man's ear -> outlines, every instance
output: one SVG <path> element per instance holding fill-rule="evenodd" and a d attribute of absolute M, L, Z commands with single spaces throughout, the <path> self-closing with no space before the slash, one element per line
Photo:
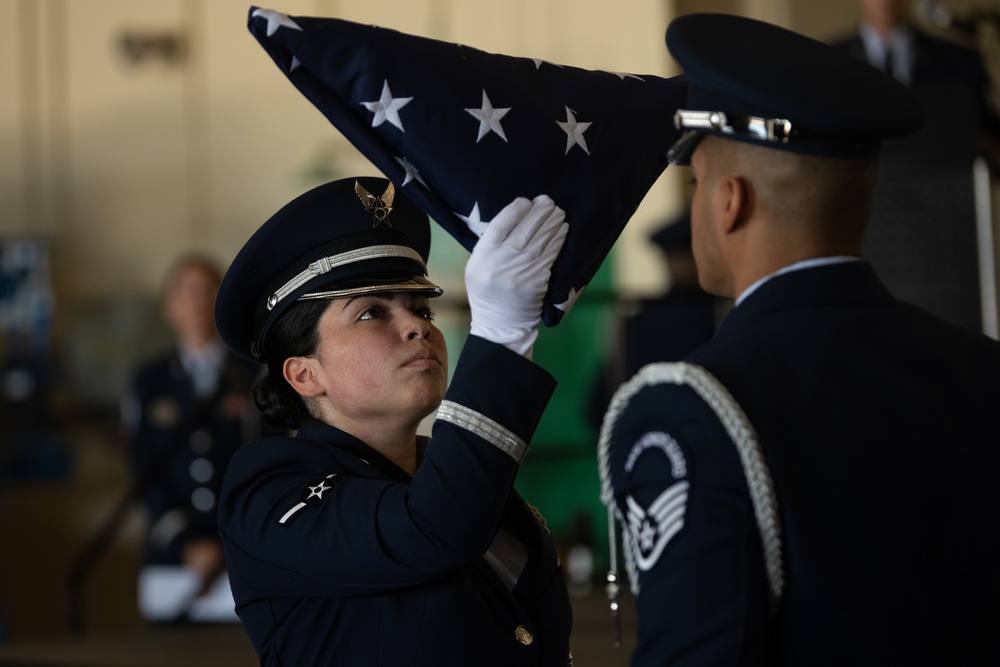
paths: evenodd
<path fill-rule="evenodd" d="M 326 390 L 320 379 L 318 364 L 316 358 L 297 356 L 287 358 L 282 367 L 283 377 L 296 392 L 302 396 L 312 398 L 320 395 Z"/>
<path fill-rule="evenodd" d="M 750 184 L 742 177 L 735 174 L 731 174 L 722 178 L 718 192 L 720 198 L 718 215 L 722 225 L 722 230 L 728 234 L 738 230 L 749 217 L 752 193 Z"/>

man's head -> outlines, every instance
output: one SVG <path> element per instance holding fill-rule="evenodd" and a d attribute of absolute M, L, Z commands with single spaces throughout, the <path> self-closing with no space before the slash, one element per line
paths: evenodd
<path fill-rule="evenodd" d="M 861 254 L 876 172 L 876 158 L 828 158 L 797 154 L 708 135 L 693 151 L 691 167 L 695 186 L 692 198 L 692 245 L 701 285 L 707 291 L 724 297 L 735 297 L 752 282 L 783 266 L 811 257 Z"/>
<path fill-rule="evenodd" d="M 687 103 L 675 116 L 675 125 L 685 133 L 670 151 L 674 164 L 692 163 L 697 186 L 692 209 L 693 246 L 702 284 L 708 290 L 724 296 L 735 296 L 756 279 L 801 259 L 836 254 L 860 254 L 875 172 L 875 159 L 882 139 L 916 131 L 922 120 L 920 105 L 905 88 L 864 63 L 829 46 L 777 26 L 737 16 L 718 14 L 689 14 L 670 23 L 666 43 L 690 82 Z"/>
<path fill-rule="evenodd" d="M 908 19 L 911 4 L 911 0 L 857 0 L 862 15 L 862 19 L 873 27 L 879 32 L 884 34 L 896 27 L 905 24 Z"/>

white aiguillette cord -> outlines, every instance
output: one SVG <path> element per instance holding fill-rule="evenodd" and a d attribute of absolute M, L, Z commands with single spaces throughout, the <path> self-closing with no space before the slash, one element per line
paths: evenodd
<path fill-rule="evenodd" d="M 618 581 L 617 547 L 616 523 L 613 507 L 608 507 L 608 518 L 610 554 L 609 570 L 607 574 L 607 583 L 605 589 L 609 602 L 613 623 L 614 648 L 621 648 L 620 591 L 620 585 Z"/>

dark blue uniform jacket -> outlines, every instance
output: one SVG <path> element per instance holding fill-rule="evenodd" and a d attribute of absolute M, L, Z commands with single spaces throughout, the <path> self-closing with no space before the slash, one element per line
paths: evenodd
<path fill-rule="evenodd" d="M 740 460 L 716 413 L 686 385 L 661 384 L 641 390 L 628 404 L 614 428 L 607 470 L 619 510 L 648 520 L 635 522 L 635 556 L 646 560 L 636 572 L 638 586 L 639 642 L 633 665 L 1000 665 L 1000 487 L 995 480 L 1000 464 L 1000 343 L 943 322 L 894 298 L 882 287 L 869 263 L 854 262 L 791 272 L 769 280 L 730 313 L 711 342 L 687 358 L 716 377 L 742 408 L 755 431 L 774 482 L 783 538 L 784 596 L 772 616 L 760 538 Z M 679 529 L 669 539 L 657 541 L 653 515 Z M 681 513 L 658 512 L 670 488 Z"/>
<path fill-rule="evenodd" d="M 319 422 L 306 422 L 294 438 L 272 438 L 244 446 L 234 458 L 225 480 L 219 520 L 237 610 L 264 665 L 436 666 L 451 665 L 567 665 L 571 614 L 564 578 L 551 539 L 534 513 L 512 488 L 519 460 L 481 435 L 487 432 L 472 424 L 467 428 L 439 418 L 414 478 L 351 435 Z M 528 443 L 554 387 L 554 380 L 540 368 L 503 347 L 470 335 L 444 400 L 488 419 Z M 526 560 L 512 591 L 483 558 L 500 528 L 523 546 Z"/>
<path fill-rule="evenodd" d="M 134 410 L 135 414 L 124 419 L 124 431 L 131 472 L 148 514 L 150 530 L 145 547 L 144 562 L 151 564 L 177 564 L 181 562 L 183 549 L 191 540 L 217 536 L 216 512 L 223 476 L 233 454 L 244 443 L 250 422 L 241 416 L 246 408 L 252 409 L 249 391 L 261 367 L 227 353 L 215 393 L 203 399 L 196 396 L 191 379 L 183 369 L 178 353 L 175 349 L 146 363 L 138 369 L 129 388 L 126 410 Z M 173 527 L 169 530 L 161 530 L 164 521 Z"/>

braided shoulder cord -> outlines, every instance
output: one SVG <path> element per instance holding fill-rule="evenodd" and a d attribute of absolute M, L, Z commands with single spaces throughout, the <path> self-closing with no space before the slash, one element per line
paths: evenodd
<path fill-rule="evenodd" d="M 688 385 L 713 410 L 736 447 L 742 464 L 761 538 L 772 600 L 772 608 L 776 607 L 781 598 L 784 585 L 783 562 L 781 552 L 781 529 L 777 511 L 777 501 L 772 480 L 753 427 L 733 397 L 717 379 L 702 367 L 692 364 L 679 362 L 649 364 L 641 369 L 634 377 L 619 388 L 613 397 L 601 427 L 598 448 L 598 463 L 601 482 L 601 500 L 609 508 L 609 522 L 612 526 L 616 512 L 610 472 L 610 442 L 617 420 L 624 412 L 631 398 L 643 388 L 660 384 Z M 625 549 L 626 563 L 634 592 L 638 594 L 638 578 L 631 550 Z M 614 540 L 614 528 L 610 527 L 612 542 L 612 571 L 617 568 Z"/>

